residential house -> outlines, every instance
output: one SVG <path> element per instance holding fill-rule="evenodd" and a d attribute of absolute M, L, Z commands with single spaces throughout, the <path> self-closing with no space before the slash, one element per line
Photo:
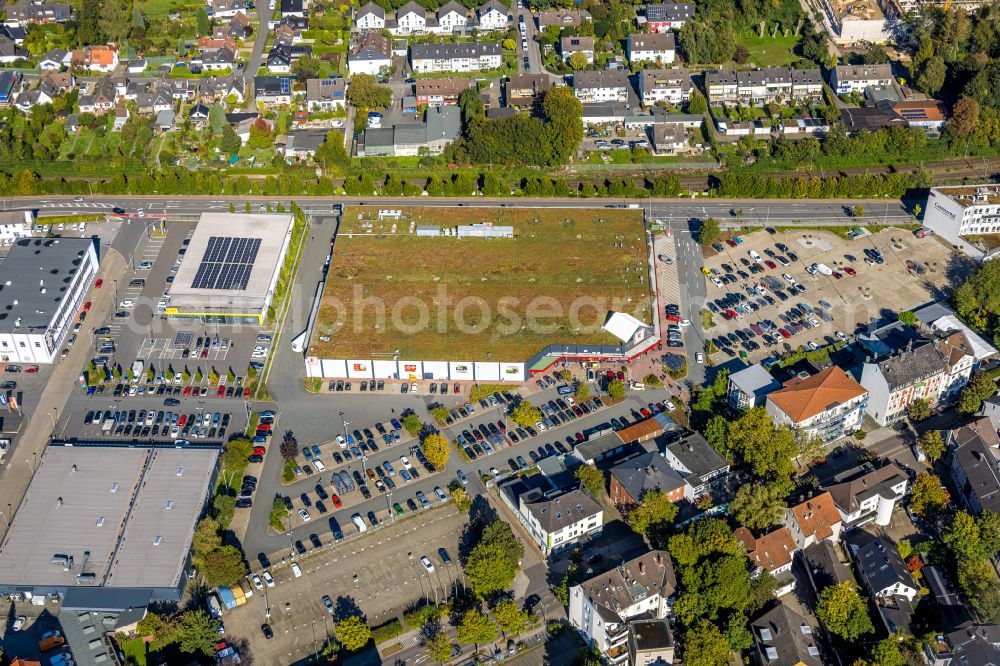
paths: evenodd
<path fill-rule="evenodd" d="M 118 132 L 124 127 L 130 117 L 131 113 L 126 105 L 120 105 L 115 108 L 114 118 L 112 126 L 112 131 Z"/>
<path fill-rule="evenodd" d="M 846 564 L 841 561 L 838 549 L 831 540 L 821 540 L 799 551 L 799 557 L 806 573 L 811 588 L 816 599 L 826 587 L 847 582 L 854 583 L 854 579 Z"/>
<path fill-rule="evenodd" d="M 561 28 L 566 27 L 578 27 L 585 21 L 591 21 L 591 15 L 586 10 L 576 10 L 550 9 L 541 11 L 537 15 L 537 22 L 540 30 L 544 30 L 546 27 L 553 26 Z"/>
<path fill-rule="evenodd" d="M 126 69 L 127 76 L 139 76 L 143 75 L 149 63 L 144 59 L 134 59 L 128 61 Z"/>
<path fill-rule="evenodd" d="M 186 79 L 177 79 L 166 77 L 162 77 L 156 81 L 156 87 L 158 91 L 163 92 L 170 95 L 172 99 L 190 101 L 195 99 L 197 92 L 197 81 Z"/>
<path fill-rule="evenodd" d="M 214 52 L 224 48 L 235 53 L 238 49 L 236 42 L 232 39 L 228 37 L 223 37 L 219 38 L 212 36 L 202 36 L 196 40 L 195 45 L 202 53 Z"/>
<path fill-rule="evenodd" d="M 639 74 L 639 90 L 641 99 L 644 106 L 650 106 L 662 101 L 672 105 L 679 105 L 689 100 L 694 87 L 689 73 L 686 69 L 678 68 L 670 69 L 644 69 Z"/>
<path fill-rule="evenodd" d="M 962 331 L 971 344 L 977 365 L 987 359 L 997 355 L 997 350 L 989 343 L 955 316 L 955 312 L 950 308 L 938 302 L 933 302 L 922 307 L 913 310 L 920 325 L 934 332 L 943 333 L 954 331 Z"/>
<path fill-rule="evenodd" d="M 704 83 L 709 103 L 715 105 L 736 103 L 738 99 L 738 83 L 735 69 L 708 70 L 704 74 Z"/>
<path fill-rule="evenodd" d="M 89 94 L 82 94 L 78 100 L 79 109 L 81 113 L 88 113 L 100 114 L 105 113 L 113 109 L 118 98 L 118 90 L 115 81 L 111 78 L 106 76 L 94 83 Z"/>
<path fill-rule="evenodd" d="M 594 51 L 595 39 L 591 36 L 566 36 L 561 39 L 560 46 L 560 50 L 563 60 L 568 63 L 572 55 L 576 53 L 583 53 L 587 59 L 587 63 L 594 63 Z"/>
<path fill-rule="evenodd" d="M 23 91 L 16 97 L 15 107 L 19 110 L 26 113 L 33 107 L 38 105 L 51 104 L 53 97 L 57 95 L 58 91 L 42 82 L 37 88 Z"/>
<path fill-rule="evenodd" d="M 9 64 L 15 63 L 18 61 L 27 59 L 30 55 L 27 50 L 18 46 L 16 42 L 8 38 L 0 36 L 0 63 Z"/>
<path fill-rule="evenodd" d="M 639 506 L 647 493 L 662 493 L 672 502 L 681 501 L 685 496 L 686 481 L 672 468 L 667 463 L 659 453 L 653 451 L 644 453 L 619 463 L 610 470 L 609 493 L 612 502 L 623 511 Z"/>
<path fill-rule="evenodd" d="M 517 74 L 510 77 L 506 83 L 505 90 L 505 101 L 507 106 L 523 108 L 531 108 L 536 106 L 551 87 L 551 80 L 547 74 Z"/>
<path fill-rule="evenodd" d="M 822 101 L 824 83 L 822 78 L 821 71 L 817 68 L 802 68 L 804 69 L 791 68 L 792 90 L 791 88 L 790 99 L 796 101 Z"/>
<path fill-rule="evenodd" d="M 26 26 L 31 24 L 54 23 L 61 23 L 70 20 L 72 13 L 70 4 L 51 4 L 30 0 L 19 0 L 16 2 L 6 5 L 5 10 L 6 16 L 5 21 L 6 25 Z"/>
<path fill-rule="evenodd" d="M 72 72 L 67 71 L 63 72 L 56 72 L 48 71 L 42 78 L 42 84 L 48 86 L 58 93 L 67 93 L 73 90 L 76 85 L 76 79 Z"/>
<path fill-rule="evenodd" d="M 304 0 L 280 0 L 280 8 L 282 16 L 288 16 L 305 17 L 306 15 Z"/>
<path fill-rule="evenodd" d="M 72 58 L 72 53 L 64 49 L 56 47 L 50 50 L 44 54 L 38 63 L 38 68 L 42 70 L 56 71 L 60 71 L 70 65 Z"/>
<path fill-rule="evenodd" d="M 764 405 L 767 395 L 781 388 L 781 384 L 758 362 L 728 376 L 727 403 L 734 410 L 746 411 L 755 407 Z"/>
<path fill-rule="evenodd" d="M 581 71 L 575 73 L 573 83 L 575 97 L 583 103 L 618 102 L 626 102 L 628 98 L 629 81 L 626 73 L 618 70 L 604 70 L 600 71 Z"/>
<path fill-rule="evenodd" d="M 901 557 L 896 543 L 885 536 L 876 536 L 868 532 L 858 531 L 850 536 L 847 542 L 847 548 L 855 562 L 860 578 L 873 597 L 877 599 L 890 599 L 894 597 L 902 597 L 911 603 L 919 593 L 919 588 Z"/>
<path fill-rule="evenodd" d="M 426 32 L 436 32 L 437 26 L 437 18 L 422 6 L 412 0 L 399 8 L 396 13 L 396 28 L 393 34 L 407 35 L 412 34 L 422 34 Z"/>
<path fill-rule="evenodd" d="M 356 31 L 379 31 L 386 28 L 386 17 L 385 10 L 374 2 L 368 2 L 354 12 L 354 20 L 351 28 Z"/>
<path fill-rule="evenodd" d="M 220 39 L 244 40 L 252 35 L 253 29 L 250 20 L 244 12 L 240 11 L 233 16 L 228 23 L 214 26 L 213 31 L 213 38 Z"/>
<path fill-rule="evenodd" d="M 433 155 L 440 154 L 446 146 L 458 138 L 461 131 L 461 113 L 457 107 L 449 106 L 439 106 L 428 109 L 426 113 L 426 152 Z"/>
<path fill-rule="evenodd" d="M 580 634 L 586 644 L 597 649 L 610 664 L 626 664 L 628 657 L 627 644 L 630 632 L 638 633 L 640 627 L 633 627 L 633 620 L 664 619 L 668 617 L 677 586 L 673 565 L 668 552 L 660 550 L 651 550 L 571 587 L 569 591 L 569 622 Z"/>
<path fill-rule="evenodd" d="M 254 88 L 257 101 L 269 105 L 290 105 L 292 101 L 292 96 L 291 79 L 288 77 L 270 76 L 256 76 L 254 79 Z"/>
<path fill-rule="evenodd" d="M 501 0 L 489 0 L 477 9 L 477 28 L 482 31 L 486 31 L 507 30 L 510 21 L 509 16 L 510 8 Z"/>
<path fill-rule="evenodd" d="M 986 509 L 1000 514 L 1000 469 L 997 464 L 1000 453 L 1000 438 L 993 423 L 988 417 L 983 416 L 965 425 L 949 431 L 947 438 L 948 447 L 947 466 L 953 487 L 957 490 L 959 503 L 972 514 L 977 514 Z"/>
<path fill-rule="evenodd" d="M 864 464 L 845 471 L 835 476 L 831 483 L 821 487 L 831 495 L 843 521 L 845 531 L 874 521 L 876 525 L 885 526 L 890 525 L 892 512 L 908 491 L 908 475 L 894 463 L 887 463 L 877 469 L 870 464 Z"/>
<path fill-rule="evenodd" d="M 0 36 L 13 42 L 18 46 L 23 46 L 27 33 L 26 29 L 20 26 L 13 26 L 4 24 L 0 24 Z"/>
<path fill-rule="evenodd" d="M 890 354 L 878 360 L 872 359 L 864 363 L 860 382 L 869 392 L 867 412 L 879 425 L 885 425 L 904 417 L 909 406 L 914 400 L 924 400 L 935 406 L 947 389 L 955 390 L 948 358 L 943 354 L 933 342 L 926 340 L 920 340 L 915 343 L 911 341 L 904 349 Z"/>
<path fill-rule="evenodd" d="M 638 666 L 651 666 L 674 663 L 674 640 L 668 619 L 637 619 L 630 622 L 628 645 L 628 663 Z"/>
<path fill-rule="evenodd" d="M 601 534 L 603 527 L 603 508 L 587 493 L 578 489 L 559 494 L 543 494 L 539 491 L 530 491 L 519 497 L 519 515 L 523 517 L 522 523 L 526 526 L 534 542 L 546 556 L 559 553 L 579 543 L 595 538 Z"/>
<path fill-rule="evenodd" d="M 737 103 L 761 106 L 773 102 L 822 100 L 822 79 L 819 69 L 794 69 L 786 67 L 770 67 L 756 70 L 740 70 L 724 69 L 708 71 L 705 75 L 706 90 L 711 104 L 732 104 Z"/>
<path fill-rule="evenodd" d="M 781 527 L 759 537 L 755 537 L 751 531 L 745 527 L 739 527 L 734 532 L 734 536 L 744 545 L 755 575 L 760 572 L 765 571 L 776 577 L 791 572 L 794 555 L 797 550 L 797 546 L 788 527 Z"/>
<path fill-rule="evenodd" d="M 946 358 L 949 372 L 944 389 L 939 401 L 946 403 L 956 400 L 961 390 L 969 382 L 974 368 L 977 363 L 974 346 L 964 331 L 954 330 L 950 332 L 939 334 L 934 342 L 937 348 Z"/>
<path fill-rule="evenodd" d="M 328 131 L 324 129 L 307 129 L 289 132 L 287 136 L 285 154 L 286 161 L 291 162 L 295 159 L 303 161 L 315 155 L 317 150 L 326 140 Z M 343 135 L 338 132 L 339 139 L 343 142 Z"/>
<path fill-rule="evenodd" d="M 166 132 L 174 129 L 176 120 L 175 114 L 172 109 L 166 109 L 158 112 L 155 122 L 156 129 L 161 132 Z"/>
<path fill-rule="evenodd" d="M 291 69 L 291 65 L 292 59 L 289 47 L 281 45 L 275 45 L 269 52 L 266 59 L 266 65 L 269 71 L 273 73 L 289 73 Z"/>
<path fill-rule="evenodd" d="M 693 500 L 706 494 L 716 485 L 724 481 L 729 471 L 729 465 L 699 433 L 692 433 L 680 439 L 666 444 L 663 453 L 665 460 L 686 480 L 685 495 L 686 499 Z"/>
<path fill-rule="evenodd" d="M 843 519 L 830 492 L 822 492 L 813 496 L 810 490 L 809 497 L 801 498 L 799 503 L 785 510 L 784 524 L 789 530 L 798 548 L 803 549 L 821 541 L 839 542 L 843 526 Z"/>
<path fill-rule="evenodd" d="M 274 32 L 275 44 L 290 47 L 298 41 L 298 35 L 294 29 L 288 24 L 283 24 L 278 26 Z"/>
<path fill-rule="evenodd" d="M 854 92 L 863 93 L 867 87 L 890 86 L 894 80 L 890 63 L 882 64 L 846 65 L 839 65 L 833 68 L 830 73 L 830 85 L 838 95 L 847 94 Z"/>
<path fill-rule="evenodd" d="M 1000 625 L 980 625 L 969 623 L 949 633 L 934 642 L 929 641 L 924 644 L 924 658 L 930 666 L 961 666 L 972 665 L 995 666 L 1000 663 Z"/>
<path fill-rule="evenodd" d="M 490 43 L 468 42 L 451 44 L 413 44 L 410 49 L 411 65 L 416 73 L 432 72 L 467 72 L 499 69 L 502 64 L 502 50 L 499 43 Z"/>
<path fill-rule="evenodd" d="M 173 101 L 169 95 L 158 91 L 145 91 L 137 94 L 135 98 L 136 108 L 140 114 L 150 114 L 159 113 L 165 110 L 172 110 L 173 106 Z"/>
<path fill-rule="evenodd" d="M 342 78 L 326 78 L 322 79 L 308 79 L 306 83 L 306 98 L 308 111 L 320 112 L 346 108 L 346 80 Z"/>
<path fill-rule="evenodd" d="M 206 77 L 199 82 L 199 98 L 204 102 L 225 100 L 233 95 L 238 104 L 244 100 L 246 82 L 243 77 L 235 75 Z"/>
<path fill-rule="evenodd" d="M 204 71 L 231 71 L 235 68 L 236 60 L 236 52 L 226 47 L 214 51 L 203 53 L 200 57 L 200 63 Z"/>
<path fill-rule="evenodd" d="M 861 426 L 868 398 L 868 391 L 836 365 L 811 376 L 793 378 L 784 384 L 782 388 L 766 395 L 765 409 L 777 426 L 787 425 L 799 430 L 806 436 L 815 438 L 825 443 L 834 441 L 854 432 Z"/>
<path fill-rule="evenodd" d="M 195 125 L 200 125 L 209 119 L 210 110 L 205 104 L 198 103 L 191 107 L 188 112 L 188 118 L 193 121 Z"/>
<path fill-rule="evenodd" d="M 696 7 L 694 3 L 664 3 L 660 4 L 646 4 L 642 15 L 637 18 L 640 26 L 644 25 L 649 32 L 665 32 L 673 30 L 680 30 L 687 21 L 694 16 Z"/>
<path fill-rule="evenodd" d="M 375 32 L 370 32 L 361 35 L 352 40 L 349 46 L 348 57 L 349 72 L 351 76 L 362 73 L 377 76 L 383 68 L 391 68 L 392 48 L 390 40 L 382 35 Z"/>
<path fill-rule="evenodd" d="M 675 123 L 665 124 L 652 124 L 648 129 L 653 155 L 676 155 L 686 152 L 689 148 L 687 131 L 680 125 Z"/>
<path fill-rule="evenodd" d="M 370 128 L 364 132 L 362 143 L 363 148 L 359 147 L 359 156 L 409 156 L 438 154 L 460 134 L 460 110 L 453 106 L 439 106 L 427 110 L 425 122 L 413 123 L 397 123 L 393 128 Z M 516 503 L 512 508 L 516 510 Z"/>
<path fill-rule="evenodd" d="M 932 136 L 937 136 L 944 128 L 949 117 L 946 105 L 939 101 L 931 99 L 927 100 L 905 100 L 891 104 L 892 112 L 907 122 L 908 126 L 920 128 Z"/>
<path fill-rule="evenodd" d="M 437 14 L 438 32 L 445 34 L 464 32 L 468 25 L 468 10 L 462 5 L 454 0 L 449 0 L 443 6 L 438 9 Z"/>
<path fill-rule="evenodd" d="M 211 9 L 211 13 L 214 18 L 231 18 L 246 11 L 246 6 L 244 0 L 210 0 L 209 5 Z"/>
<path fill-rule="evenodd" d="M 434 107 L 446 104 L 457 104 L 460 94 L 470 88 L 470 79 L 466 77 L 458 77 L 454 78 L 425 78 L 417 79 L 414 85 L 416 103 Z"/>
<path fill-rule="evenodd" d="M 634 34 L 629 35 L 626 47 L 626 53 L 630 63 L 654 62 L 658 65 L 673 63 L 675 56 L 676 46 L 673 31 L 657 32 Z"/>
<path fill-rule="evenodd" d="M 785 603 L 780 602 L 750 622 L 750 628 L 753 639 L 752 650 L 758 664 L 766 666 L 821 666 L 825 663 L 822 659 L 814 628 L 807 620 L 793 610 Z"/>

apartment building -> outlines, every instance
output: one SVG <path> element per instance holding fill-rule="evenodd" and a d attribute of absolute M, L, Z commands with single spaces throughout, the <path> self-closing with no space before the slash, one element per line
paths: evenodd
<path fill-rule="evenodd" d="M 674 33 L 670 31 L 654 32 L 629 35 L 626 46 L 626 53 L 630 63 L 636 63 L 651 62 L 659 64 L 669 64 L 675 60 L 676 48 Z"/>
<path fill-rule="evenodd" d="M 659 452 L 645 452 L 616 465 L 610 470 L 609 481 L 609 496 L 615 505 L 626 511 L 642 504 L 643 499 L 649 493 L 663 493 L 672 503 L 684 500 L 687 483 L 665 460 Z"/>
<path fill-rule="evenodd" d="M 845 531 L 852 528 L 874 521 L 876 525 L 885 526 L 890 523 L 892 513 L 898 502 L 904 498 L 908 489 L 908 475 L 894 463 L 888 463 L 877 468 L 870 464 L 864 464 L 836 475 L 830 484 L 825 485 L 820 489 L 830 494 L 840 514 Z"/>
<path fill-rule="evenodd" d="M 929 340 L 909 341 L 906 347 L 879 359 L 870 360 L 863 365 L 861 383 L 869 392 L 867 412 L 878 424 L 885 425 L 903 418 L 909 405 L 914 401 L 920 399 L 928 401 L 932 405 L 937 404 L 946 390 L 953 387 L 952 376 L 948 358 Z"/>
<path fill-rule="evenodd" d="M 573 84 L 575 96 L 583 103 L 626 102 L 628 98 L 629 81 L 626 73 L 618 70 L 604 70 L 600 71 L 585 71 L 577 72 L 574 76 Z"/>
<path fill-rule="evenodd" d="M 730 375 L 728 380 L 727 393 L 727 402 L 732 409 L 745 411 L 765 404 L 767 395 L 781 388 L 781 383 L 776 380 L 759 362 Z"/>
<path fill-rule="evenodd" d="M 799 503 L 786 509 L 783 523 L 789 530 L 798 548 L 804 549 L 822 541 L 839 542 L 843 526 L 843 520 L 830 492 L 821 492 L 815 495 L 810 491 L 809 496 L 800 498 Z"/>
<path fill-rule="evenodd" d="M 627 663 L 629 656 L 627 645 L 630 633 L 635 633 L 634 620 L 651 618 L 666 619 L 677 587 L 673 564 L 667 551 L 653 550 L 621 563 L 604 573 L 594 576 L 571 588 L 569 592 L 569 621 L 587 644 L 597 649 L 608 662 L 616 666 Z"/>
<path fill-rule="evenodd" d="M 484 31 L 506 30 L 510 22 L 510 8 L 500 0 L 489 0 L 477 9 L 477 29 Z"/>
<path fill-rule="evenodd" d="M 644 69 L 639 74 L 639 84 L 640 96 L 644 106 L 650 106 L 662 101 L 672 105 L 679 105 L 689 100 L 694 87 L 688 70 L 681 68 L 673 68 L 669 69 Z"/>
<path fill-rule="evenodd" d="M 562 38 L 560 44 L 560 52 L 564 61 L 568 62 L 573 54 L 578 53 L 583 53 L 586 57 L 588 63 L 594 63 L 594 51 L 595 39 L 591 36 L 568 36 Z"/>
<path fill-rule="evenodd" d="M 830 77 L 830 85 L 838 95 L 855 92 L 862 95 L 867 87 L 891 86 L 894 80 L 891 65 L 886 63 L 884 64 L 850 65 L 838 65 L 831 70 Z"/>
<path fill-rule="evenodd" d="M 410 53 L 412 71 L 419 73 L 432 72 L 467 72 L 499 69 L 502 64 L 502 49 L 499 43 L 474 43 L 440 44 L 412 44 Z"/>
<path fill-rule="evenodd" d="M 799 70 L 785 67 L 772 67 L 756 70 L 740 70 L 724 69 L 708 71 L 705 75 L 706 88 L 711 104 L 731 104 L 735 103 L 761 105 L 773 102 L 780 102 L 817 100 L 822 98 L 822 78 L 819 69 L 803 69 Z"/>
<path fill-rule="evenodd" d="M 767 395 L 764 407 L 776 425 L 787 425 L 800 430 L 807 436 L 816 438 L 825 443 L 834 441 L 857 430 L 861 425 L 868 399 L 868 391 L 837 366 L 832 366 L 826 370 L 811 376 L 793 378 L 784 384 L 782 388 Z"/>
<path fill-rule="evenodd" d="M 470 88 L 470 79 L 465 77 L 458 77 L 454 78 L 435 78 L 417 79 L 414 85 L 416 104 L 425 104 L 430 107 L 457 104 L 461 93 Z"/>
<path fill-rule="evenodd" d="M 1000 514 L 1000 438 L 990 417 L 983 416 L 959 428 L 949 431 L 947 440 L 948 444 L 947 467 L 954 486 L 957 491 L 959 503 L 972 514 L 978 514 L 985 509 Z"/>

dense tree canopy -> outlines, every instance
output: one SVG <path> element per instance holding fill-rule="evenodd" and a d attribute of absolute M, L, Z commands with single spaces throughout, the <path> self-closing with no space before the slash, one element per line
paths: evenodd
<path fill-rule="evenodd" d="M 874 628 L 868 613 L 867 602 L 861 596 L 851 582 L 845 582 L 838 585 L 830 585 L 822 590 L 816 609 L 816 616 L 829 631 L 849 641 L 853 641 L 863 636 L 873 633 Z"/>
<path fill-rule="evenodd" d="M 691 626 L 702 617 L 716 623 L 733 613 L 742 614 L 751 602 L 751 582 L 743 547 L 723 520 L 706 518 L 690 524 L 685 531 L 670 538 L 668 548 L 674 562 L 681 591 L 674 608 L 675 614 L 683 625 Z"/>

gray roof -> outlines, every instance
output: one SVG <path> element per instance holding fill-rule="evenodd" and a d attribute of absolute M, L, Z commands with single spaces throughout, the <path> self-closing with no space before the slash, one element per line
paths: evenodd
<path fill-rule="evenodd" d="M 828 539 L 823 539 L 813 544 L 801 551 L 810 579 L 816 590 L 821 591 L 824 587 L 854 580 L 847 566 L 839 560 L 835 545 Z"/>
<path fill-rule="evenodd" d="M 914 589 L 918 587 L 899 553 L 897 545 L 886 537 L 876 536 L 864 530 L 855 530 L 845 537 L 849 550 L 853 555 L 863 577 L 872 593 L 877 594 L 899 583 Z"/>
<path fill-rule="evenodd" d="M 444 44 L 435 44 L 431 43 L 415 44 L 411 46 L 411 57 L 416 60 L 433 59 L 479 58 L 485 55 L 502 55 L 502 49 L 499 43 L 466 42 L 468 43 Z"/>
<path fill-rule="evenodd" d="M 368 14 L 372 14 L 384 20 L 385 16 L 385 10 L 374 2 L 368 2 L 355 12 L 355 16 L 359 18 Z"/>
<path fill-rule="evenodd" d="M 394 132 L 393 141 L 394 145 L 421 145 L 427 143 L 427 123 L 402 123 L 398 124 L 393 127 Z"/>
<path fill-rule="evenodd" d="M 691 475 L 688 482 L 695 487 L 701 485 L 703 479 L 720 469 L 727 468 L 728 464 L 715 450 L 700 433 L 693 433 L 677 441 L 667 444 L 666 448 L 690 471 Z"/>
<path fill-rule="evenodd" d="M 892 79 L 893 77 L 891 64 L 885 63 L 883 64 L 847 65 L 839 65 L 835 67 L 835 74 L 837 82 L 850 81 L 862 81 Z"/>
<path fill-rule="evenodd" d="M 628 38 L 628 46 L 629 52 L 634 52 L 671 50 L 675 50 L 675 38 L 673 32 L 658 33 L 654 32 L 650 33 L 630 34 Z"/>
<path fill-rule="evenodd" d="M 67 292 L 68 279 L 76 273 L 83 260 L 84 255 L 94 247 L 94 240 L 72 238 L 50 239 L 31 238 L 17 240 L 0 264 L 0 332 L 41 333 L 48 329 Z M 40 293 L 42 279 L 47 293 Z M 19 318 L 21 326 L 14 326 Z"/>
<path fill-rule="evenodd" d="M 755 647 L 763 658 L 763 662 L 770 666 L 822 666 L 817 643 L 812 626 L 801 616 L 784 603 L 780 602 L 751 622 L 751 626 Z"/>
<path fill-rule="evenodd" d="M 955 314 L 954 310 L 939 301 L 933 301 L 912 310 L 919 322 L 928 325 L 936 321 L 942 317 Z"/>
<path fill-rule="evenodd" d="M 437 16 L 441 17 L 453 11 L 463 16 L 467 16 L 468 12 L 467 8 L 454 0 L 449 0 L 437 10 Z"/>
<path fill-rule="evenodd" d="M 394 132 L 393 128 L 367 128 L 364 133 L 365 139 L 365 144 L 366 148 L 373 146 L 386 147 L 392 147 L 394 140 Z"/>
<path fill-rule="evenodd" d="M 892 488 L 908 478 L 900 467 L 892 462 L 876 469 L 868 463 L 842 472 L 833 479 L 834 483 L 822 486 L 822 490 L 829 491 L 838 508 L 845 514 L 850 514 L 858 510 L 862 501 L 874 495 L 880 495 L 887 498 L 896 498 Z"/>
<path fill-rule="evenodd" d="M 632 655 L 638 651 L 658 651 L 673 647 L 674 641 L 668 619 L 638 619 L 630 622 L 629 643 Z"/>
<path fill-rule="evenodd" d="M 62 610 L 59 614 L 58 619 L 66 640 L 66 644 L 71 650 L 75 664 L 79 666 L 97 666 L 114 664 L 109 655 L 110 642 L 104 637 L 106 633 L 113 632 L 117 624 L 116 615 L 92 611 L 68 611 Z"/>
<path fill-rule="evenodd" d="M 952 632 L 946 635 L 947 642 L 951 649 L 941 656 L 952 655 L 956 662 L 961 665 L 996 666 L 1000 665 L 1000 628 L 996 625 L 971 625 Z"/>
<path fill-rule="evenodd" d="M 576 445 L 575 450 L 577 454 L 582 460 L 592 460 L 604 454 L 626 445 L 614 431 Z"/>
<path fill-rule="evenodd" d="M 664 3 L 660 4 L 645 4 L 645 14 L 646 20 L 652 22 L 685 20 L 694 16 L 696 7 L 694 3 Z"/>
<path fill-rule="evenodd" d="M 45 451 L 0 550 L 0 586 L 75 586 L 79 572 L 94 575 L 94 587 L 139 588 L 175 588 L 180 583 L 194 528 L 203 508 L 219 451 L 212 448 L 76 447 L 50 445 Z M 73 558 L 68 567 L 52 562 L 56 554 Z"/>
<path fill-rule="evenodd" d="M 74 587 L 67 590 L 61 606 L 61 611 L 100 611 L 112 613 L 117 613 L 138 608 L 145 609 L 149 604 L 151 597 L 151 591 L 145 588 L 131 589 L 104 589 L 89 587 Z"/>
<path fill-rule="evenodd" d="M 635 501 L 641 500 L 645 492 L 670 492 L 684 487 L 686 483 L 682 477 L 666 463 L 662 456 L 655 452 L 646 452 L 621 463 L 612 468 L 610 472 Z"/>
<path fill-rule="evenodd" d="M 1000 438 L 988 417 L 983 417 L 953 432 L 952 436 L 955 446 L 951 453 L 951 466 L 961 468 L 967 480 L 960 492 L 966 496 L 974 493 L 983 508 L 1000 514 L 1000 470 L 994 450 L 1000 446 Z"/>
<path fill-rule="evenodd" d="M 910 385 L 948 370 L 948 360 L 929 340 L 903 350 L 882 360 L 878 365 L 891 391 Z"/>
<path fill-rule="evenodd" d="M 327 129 L 306 129 L 289 132 L 287 139 L 286 150 L 307 151 L 314 151 L 325 142 L 327 134 Z"/>
<path fill-rule="evenodd" d="M 460 111 L 458 107 L 447 105 L 428 109 L 426 116 L 426 141 L 447 140 L 453 140 L 459 135 L 461 127 Z"/>
<path fill-rule="evenodd" d="M 554 498 L 542 497 L 536 500 L 530 500 L 524 498 L 527 510 L 534 516 L 543 530 L 548 533 L 555 532 L 565 527 L 576 523 L 603 510 L 601 506 L 588 494 L 580 490 L 572 490 Z"/>
<path fill-rule="evenodd" d="M 629 82 L 627 73 L 619 70 L 602 70 L 598 71 L 582 71 L 574 73 L 573 89 L 605 88 L 623 87 L 628 88 Z"/>
<path fill-rule="evenodd" d="M 175 123 L 175 115 L 172 109 L 161 110 L 157 115 L 156 125 L 160 127 L 171 126 Z"/>
<path fill-rule="evenodd" d="M 744 393 L 753 396 L 762 396 L 781 388 L 781 383 L 776 380 L 761 364 L 757 363 L 730 375 L 729 380 Z"/>
<path fill-rule="evenodd" d="M 605 621 L 611 623 L 617 623 L 625 619 L 622 615 L 627 608 L 642 600 L 652 596 L 671 597 L 676 591 L 677 583 L 671 558 L 667 552 L 662 550 L 651 550 L 619 564 L 606 572 L 595 575 L 579 584 L 581 591 L 591 602 Z"/>

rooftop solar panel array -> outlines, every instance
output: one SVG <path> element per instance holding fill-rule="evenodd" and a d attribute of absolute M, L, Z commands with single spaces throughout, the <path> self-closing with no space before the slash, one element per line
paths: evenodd
<path fill-rule="evenodd" d="M 204 254 L 192 284 L 193 289 L 245 290 L 261 243 L 260 238 L 227 237 L 211 236 L 208 241 Z"/>

